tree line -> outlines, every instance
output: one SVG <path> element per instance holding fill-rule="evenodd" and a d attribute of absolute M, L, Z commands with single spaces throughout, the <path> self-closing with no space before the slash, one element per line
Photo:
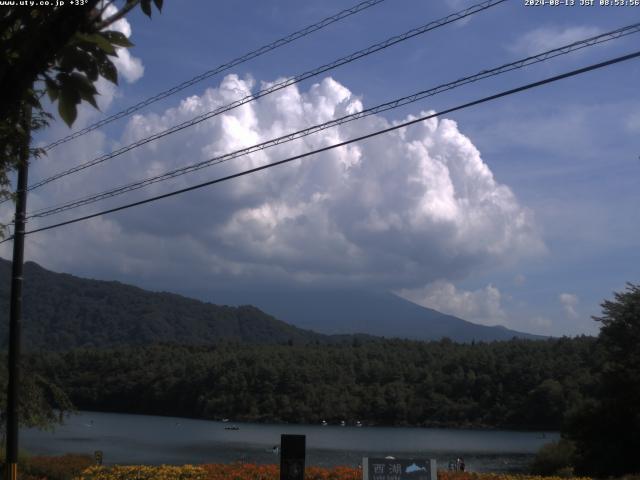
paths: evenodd
<path fill-rule="evenodd" d="M 210 347 L 170 345 L 108 349 L 78 349 L 66 352 L 45 352 L 29 356 L 29 368 L 60 386 L 78 409 L 216 419 L 228 418 L 240 421 L 315 423 L 321 422 L 360 421 L 365 424 L 543 429 L 559 429 L 566 413 L 580 405 L 593 387 L 593 373 L 599 357 L 594 337 L 579 337 L 543 341 L 515 340 L 507 342 L 456 344 L 446 339 L 430 343 L 384 339 L 361 343 L 356 339 L 350 344 L 265 345 L 225 344 Z"/>

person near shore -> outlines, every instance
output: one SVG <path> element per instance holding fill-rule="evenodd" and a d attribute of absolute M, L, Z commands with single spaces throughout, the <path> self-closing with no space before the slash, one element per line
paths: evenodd
<path fill-rule="evenodd" d="M 461 457 L 459 460 L 459 471 L 464 472 L 465 470 L 465 463 L 463 458 Z"/>

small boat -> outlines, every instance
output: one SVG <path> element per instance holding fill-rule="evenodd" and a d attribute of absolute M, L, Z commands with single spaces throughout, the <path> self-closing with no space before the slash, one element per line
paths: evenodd
<path fill-rule="evenodd" d="M 222 421 L 224 423 L 229 422 L 229 419 L 227 418 L 223 418 Z"/>
<path fill-rule="evenodd" d="M 357 422 L 356 420 L 355 426 L 357 427 L 361 427 L 363 426 L 361 422 L 358 420 Z"/>
<path fill-rule="evenodd" d="M 227 430 L 239 430 L 239 427 L 236 425 L 232 425 L 230 426 L 225 426 L 224 429 Z"/>
<path fill-rule="evenodd" d="M 322 420 L 321 424 L 322 426 L 326 426 L 329 424 L 324 420 Z"/>
<path fill-rule="evenodd" d="M 340 423 L 340 426 L 344 427 L 345 425 L 346 427 L 346 423 L 343 419 Z"/>

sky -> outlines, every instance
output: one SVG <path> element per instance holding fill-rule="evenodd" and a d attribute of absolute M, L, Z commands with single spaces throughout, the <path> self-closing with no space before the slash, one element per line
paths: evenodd
<path fill-rule="evenodd" d="M 393 292 L 411 301 L 478 323 L 546 335 L 597 334 L 600 303 L 639 278 L 640 206 L 640 60 L 636 59 L 433 119 L 268 170 L 164 200 L 26 237 L 25 256 L 51 270 L 186 294 L 214 302 L 225 291 L 251 291 L 344 288 Z M 541 52 L 639 21 L 640 7 L 565 5 L 526 6 L 524 0 L 509 1 L 261 98 L 182 131 L 35 190 L 29 193 L 29 212 L 220 155 Z M 99 83 L 101 111 L 83 106 L 73 131 L 355 4 L 345 0 L 212 2 L 167 0 L 162 12 L 149 19 L 137 11 L 116 26 L 136 44 L 118 56 L 119 86 Z M 292 43 L 205 80 L 115 123 L 51 150 L 47 156 L 31 163 L 31 183 L 244 97 L 276 83 L 474 4 L 464 0 L 388 0 Z M 639 33 L 473 84 L 279 146 L 204 169 L 109 200 L 29 222 L 31 229 L 217 178 L 359 136 L 525 84 L 635 51 Z M 35 138 L 40 146 L 68 134 L 70 130 L 59 120 Z M 0 206 L 0 221 L 13 218 L 10 205 Z M 11 257 L 11 243 L 0 244 L 1 257 Z"/>

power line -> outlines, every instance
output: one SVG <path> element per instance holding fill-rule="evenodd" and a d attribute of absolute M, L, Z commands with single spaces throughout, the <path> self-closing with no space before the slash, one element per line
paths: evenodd
<path fill-rule="evenodd" d="M 588 47 L 635 33 L 640 32 L 640 22 L 592 37 L 490 69 L 484 70 L 474 75 L 469 76 L 425 90 L 348 115 L 294 132 L 254 145 L 247 147 L 190 165 L 174 169 L 158 175 L 140 180 L 95 194 L 29 213 L 27 218 L 39 218 L 59 213 L 120 195 L 129 192 L 166 180 L 180 176 L 262 150 L 307 136 L 329 128 L 343 124 L 375 114 L 394 109 L 461 86 L 538 63 Z"/>
<path fill-rule="evenodd" d="M 482 11 L 506 1 L 507 0 L 487 0 L 478 4 L 422 26 L 392 37 L 312 70 L 303 73 L 277 83 L 252 95 L 248 95 L 236 101 L 188 120 L 156 134 L 144 138 L 104 155 L 48 177 L 30 186 L 28 190 L 32 190 L 58 179 L 85 169 L 113 158 L 143 145 L 202 122 L 208 119 L 221 114 L 262 97 L 327 71 L 352 62 L 358 59 L 419 35 Z"/>
<path fill-rule="evenodd" d="M 185 81 L 178 85 L 157 94 L 74 133 L 59 139 L 44 147 L 47 151 L 59 145 L 79 137 L 121 118 L 125 117 L 149 105 L 172 95 L 217 74 L 253 59 L 308 35 L 325 27 L 380 3 L 386 0 L 366 0 L 350 8 L 341 11 L 316 23 L 288 35 L 237 58 Z"/>
<path fill-rule="evenodd" d="M 431 114 L 358 137 L 297 155 L 275 162 L 209 181 L 185 188 L 124 205 L 66 221 L 35 229 L 25 232 L 25 234 L 31 234 L 52 229 L 138 206 L 212 185 L 247 175 L 333 149 L 371 138 L 433 118 L 464 109 L 544 85 L 591 71 L 640 57 L 640 50 L 636 52 L 578 69 L 508 90 L 435 113 Z M 0 244 L 12 239 L 13 237 L 3 240 Z"/>
<path fill-rule="evenodd" d="M 254 94 L 248 95 L 236 101 L 195 117 L 158 133 L 148 136 L 114 151 L 53 175 L 29 186 L 30 191 L 56 180 L 106 161 L 141 146 L 192 126 L 287 87 L 294 85 L 302 81 L 387 48 L 391 46 L 427 32 L 475 14 L 502 3 L 508 0 L 486 0 L 468 8 L 390 38 L 311 70 L 274 84 Z"/>

